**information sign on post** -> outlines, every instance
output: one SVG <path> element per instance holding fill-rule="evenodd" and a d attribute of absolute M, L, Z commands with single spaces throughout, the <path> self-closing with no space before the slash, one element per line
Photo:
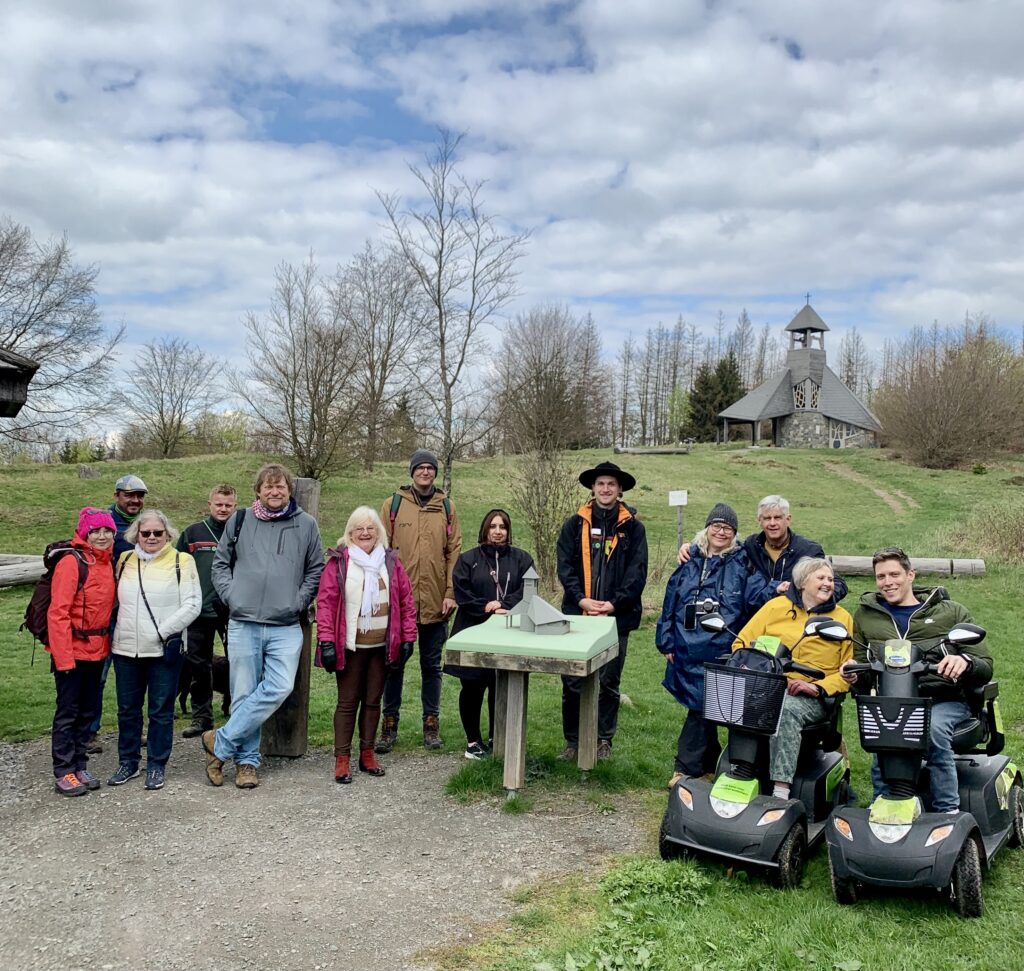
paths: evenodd
<path fill-rule="evenodd" d="M 683 509 L 688 503 L 688 490 L 674 490 L 669 492 L 668 505 L 677 508 L 677 545 L 681 547 L 683 542 Z"/>

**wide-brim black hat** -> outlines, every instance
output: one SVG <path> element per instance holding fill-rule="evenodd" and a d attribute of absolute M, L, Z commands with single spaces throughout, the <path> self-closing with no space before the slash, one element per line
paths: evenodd
<path fill-rule="evenodd" d="M 610 476 L 616 478 L 622 492 L 628 491 L 635 487 L 636 479 L 613 463 L 605 461 L 597 464 L 594 468 L 583 471 L 579 476 L 579 481 L 586 489 L 593 489 L 596 478 L 603 476 Z"/>

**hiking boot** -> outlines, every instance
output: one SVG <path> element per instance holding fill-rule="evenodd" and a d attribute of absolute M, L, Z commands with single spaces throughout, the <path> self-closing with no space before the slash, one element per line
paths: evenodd
<path fill-rule="evenodd" d="M 255 789 L 259 784 L 258 774 L 256 767 L 250 764 L 244 763 L 236 766 L 235 784 L 237 788 L 244 789 Z"/>
<path fill-rule="evenodd" d="M 116 770 L 107 782 L 107 786 L 119 786 L 124 784 L 128 781 L 135 778 L 140 774 L 138 765 L 134 765 L 127 762 L 121 762 Z"/>
<path fill-rule="evenodd" d="M 398 726 L 398 718 L 395 716 L 384 716 L 383 723 L 379 737 L 375 746 L 375 752 L 378 754 L 387 754 L 391 752 L 397 740 Z"/>
<path fill-rule="evenodd" d="M 184 729 L 181 734 L 183 738 L 188 739 L 198 737 L 207 731 L 212 730 L 214 726 L 211 724 L 202 725 L 193 723 L 190 727 Z"/>
<path fill-rule="evenodd" d="M 385 770 L 377 761 L 373 749 L 361 749 L 359 759 L 359 770 L 372 776 L 377 777 L 381 777 L 385 775 Z"/>
<path fill-rule="evenodd" d="M 334 778 L 336 782 L 340 784 L 351 784 L 352 778 L 350 764 L 350 756 L 346 755 L 336 755 Z"/>
<path fill-rule="evenodd" d="M 612 751 L 611 742 L 608 740 L 599 740 L 596 753 L 596 758 L 598 761 L 609 760 L 612 755 Z"/>
<path fill-rule="evenodd" d="M 93 791 L 99 789 L 101 785 L 100 781 L 85 769 L 75 771 L 78 781 L 85 786 L 88 790 Z"/>
<path fill-rule="evenodd" d="M 87 743 L 86 748 L 86 754 L 102 754 L 103 750 L 103 745 L 98 732 L 93 734 Z"/>
<path fill-rule="evenodd" d="M 557 761 L 566 762 L 576 762 L 578 758 L 578 751 L 577 746 L 567 743 L 563 750 L 557 757 Z"/>
<path fill-rule="evenodd" d="M 223 770 L 224 762 L 215 755 L 214 748 L 216 731 L 212 729 L 201 734 L 201 742 L 205 757 L 207 778 L 212 785 L 219 787 L 223 785 L 224 781 Z"/>
<path fill-rule="evenodd" d="M 489 753 L 480 742 L 473 742 L 468 745 L 464 754 L 465 759 L 470 760 L 482 760 L 488 757 Z"/>
<path fill-rule="evenodd" d="M 165 780 L 165 771 L 163 766 L 149 766 L 146 771 L 145 786 L 145 790 L 158 790 L 164 787 Z"/>
<path fill-rule="evenodd" d="M 439 735 L 439 721 L 437 715 L 429 715 L 425 717 L 423 724 L 423 743 L 425 748 L 429 750 L 438 750 L 443 747 L 443 743 Z"/>
<path fill-rule="evenodd" d="M 81 782 L 75 773 L 68 773 L 63 776 L 55 780 L 55 791 L 62 795 L 72 797 L 86 795 L 89 791 L 86 785 Z"/>

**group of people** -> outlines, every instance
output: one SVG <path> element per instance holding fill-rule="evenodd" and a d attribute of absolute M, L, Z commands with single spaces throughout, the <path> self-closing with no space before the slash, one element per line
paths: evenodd
<path fill-rule="evenodd" d="M 417 653 L 420 667 L 423 745 L 441 749 L 440 706 L 443 672 L 460 679 L 459 710 L 469 759 L 487 758 L 494 719 L 494 671 L 442 664 L 451 616 L 453 634 L 507 612 L 521 600 L 531 555 L 514 545 L 509 512 L 495 507 L 482 518 L 476 546 L 464 553 L 456 505 L 436 484 L 438 458 L 423 448 L 410 458 L 410 480 L 375 509 L 365 505 L 354 509 L 336 546 L 324 551 L 317 522 L 296 505 L 294 479 L 282 464 L 266 464 L 256 475 L 252 505 L 238 508 L 235 488 L 223 483 L 210 492 L 207 517 L 178 533 L 163 512 L 145 507 L 147 488 L 137 475 L 119 478 L 110 509 L 83 508 L 71 547 L 53 572 L 48 643 L 56 685 L 52 751 L 57 792 L 73 797 L 100 786 L 86 766 L 96 746 L 106 670 L 113 656 L 118 710 L 118 764 L 107 785 L 118 786 L 138 776 L 145 744 L 147 789 L 162 788 L 173 741 L 174 707 L 184 664 L 191 675 L 192 722 L 182 735 L 200 738 L 208 782 L 221 787 L 227 763 L 234 763 L 236 787 L 249 790 L 259 785 L 260 729 L 294 688 L 308 608 L 316 600 L 316 665 L 335 676 L 334 779 L 351 784 L 354 768 L 373 778 L 386 773 L 376 756 L 389 753 L 397 741 L 406 663 Z M 930 761 L 934 804 L 941 810 L 957 803 L 950 738 L 965 709 L 962 688 L 991 677 L 991 659 L 976 648 L 970 656 L 948 653 L 939 641 L 952 624 L 970 617 L 939 588 L 917 591 L 907 554 L 893 548 L 874 555 L 878 593 L 865 593 L 853 617 L 838 604 L 848 591 L 816 543 L 792 531 L 789 501 L 775 494 L 762 500 L 756 513 L 760 530 L 740 542 L 738 516 L 725 502 L 713 506 L 700 533 L 679 551 L 680 564 L 669 580 L 654 642 L 666 659 L 665 688 L 686 708 L 671 781 L 715 772 L 721 749 L 716 726 L 703 719 L 703 663 L 768 633 L 798 647 L 795 659 L 824 672 L 820 680 L 791 673 L 779 731 L 771 742 L 771 773 L 776 795 L 788 795 L 796 764 L 801 726 L 817 720 L 857 679 L 843 670 L 859 640 L 864 645 L 898 633 L 934 651 L 940 674 L 924 690 L 934 692 Z M 601 462 L 578 476 L 590 495 L 564 523 L 556 545 L 563 614 L 614 617 L 618 636 L 618 656 L 600 669 L 597 758 L 610 759 L 618 721 L 621 677 L 630 633 L 640 625 L 648 562 L 646 529 L 624 497 L 636 479 L 611 462 Z M 582 678 L 562 677 L 563 761 L 577 759 Z M 218 635 L 229 655 L 231 708 L 227 723 L 214 728 L 211 667 Z M 855 638 L 838 645 L 802 635 L 807 618 L 827 615 L 845 624 Z M 699 620 L 710 612 L 720 613 L 732 633 L 705 631 Z M 354 767 L 351 744 L 358 724 L 359 748 Z M 148 729 L 143 736 L 143 707 L 148 698 Z M 486 700 L 489 731 L 481 724 Z"/>

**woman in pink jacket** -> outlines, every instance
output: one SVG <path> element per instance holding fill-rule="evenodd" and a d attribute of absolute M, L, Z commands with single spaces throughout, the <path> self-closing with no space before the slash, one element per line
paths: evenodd
<path fill-rule="evenodd" d="M 409 579 L 397 555 L 388 548 L 387 534 L 376 510 L 362 505 L 352 512 L 336 549 L 329 549 L 317 596 L 317 665 L 337 674 L 338 700 L 334 718 L 335 744 L 335 780 L 342 784 L 351 783 L 351 746 L 358 710 L 360 748 L 358 769 L 374 777 L 386 774 L 375 758 L 374 745 L 387 669 L 410 657 L 417 634 L 415 604 Z"/>

